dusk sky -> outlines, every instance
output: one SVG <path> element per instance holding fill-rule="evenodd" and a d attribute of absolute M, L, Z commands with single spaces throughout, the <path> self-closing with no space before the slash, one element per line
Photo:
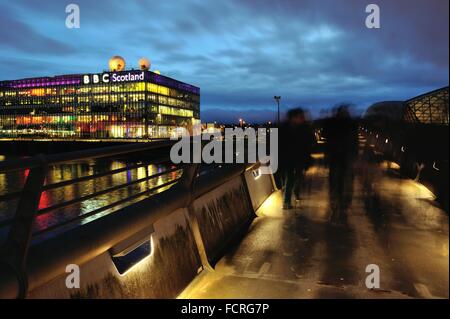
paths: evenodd
<path fill-rule="evenodd" d="M 251 121 L 273 119 L 276 108 L 273 95 L 281 95 L 283 109 L 295 106 L 305 106 L 314 113 L 340 102 L 350 102 L 362 110 L 374 102 L 386 100 L 403 100 L 448 84 L 449 0 L 390 0 L 386 1 L 374 0 L 318 0 L 226 0 L 106 1 L 19 0 L 15 1 L 0 0 L 0 80 L 63 74 L 100 72 L 106 69 L 109 57 L 120 54 L 127 60 L 127 68 L 137 68 L 137 60 L 143 56 L 152 60 L 152 69 L 174 78 L 200 87 L 202 119 L 230 121 L 242 117 Z M 381 10 L 381 29 L 367 29 L 365 25 L 366 6 L 371 3 L 378 4 Z M 81 11 L 81 29 L 67 29 L 65 7 L 70 3 L 78 4 Z"/>

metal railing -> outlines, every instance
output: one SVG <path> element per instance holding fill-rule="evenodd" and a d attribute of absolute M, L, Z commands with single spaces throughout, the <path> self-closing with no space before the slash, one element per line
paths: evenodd
<path fill-rule="evenodd" d="M 117 169 L 66 180 L 51 184 L 46 184 L 46 176 L 50 166 L 65 163 L 71 163 L 89 159 L 96 159 L 147 153 L 156 150 L 167 149 L 175 142 L 166 140 L 151 143 L 115 146 L 57 154 L 41 155 L 26 158 L 19 160 L 7 160 L 0 163 L 0 174 L 24 170 L 29 170 L 22 190 L 0 195 L 0 202 L 18 200 L 15 212 L 12 217 L 0 220 L 0 229 L 9 227 L 5 241 L 0 250 L 0 257 L 4 263 L 0 266 L 0 271 L 5 267 L 14 272 L 19 284 L 18 297 L 24 297 L 28 288 L 28 282 L 26 274 L 27 257 L 32 237 L 69 225 L 149 194 L 155 193 L 160 189 L 174 185 L 178 182 L 180 178 L 174 178 L 166 182 L 147 188 L 142 191 L 99 207 L 91 211 L 60 222 L 40 230 L 33 232 L 33 227 L 37 217 L 106 194 L 157 178 L 163 175 L 179 171 L 184 168 L 172 165 L 167 169 L 147 176 L 108 187 L 83 196 L 60 202 L 43 208 L 39 208 L 40 199 L 43 192 L 93 180 L 103 177 L 118 174 L 132 169 L 136 169 L 153 164 L 160 164 L 169 163 L 169 158 L 162 158 L 125 166 Z"/>
<path fill-rule="evenodd" d="M 49 166 L 59 164 L 76 162 L 85 159 L 94 159 L 144 153 L 169 148 L 174 142 L 170 140 L 145 144 L 124 145 L 52 155 L 41 155 L 17 161 L 4 161 L 0 163 L 0 173 L 30 169 L 22 191 L 3 195 L 0 200 L 19 199 L 15 216 L 6 222 L 10 227 L 6 242 L 0 251 L 0 298 L 26 297 L 27 292 L 44 284 L 64 272 L 66 265 L 71 263 L 82 264 L 136 235 L 177 209 L 188 207 L 197 198 L 245 172 L 249 168 L 255 168 L 260 164 L 239 164 L 214 166 L 200 175 L 200 164 L 193 164 L 170 168 L 164 171 L 89 194 L 70 201 L 39 209 L 39 200 L 42 192 L 123 172 L 132 168 L 137 168 L 150 164 L 150 162 L 131 165 L 112 170 L 50 184 L 45 184 L 45 179 Z M 102 194 L 108 194 L 115 190 L 172 172 L 178 170 L 182 171 L 181 177 L 142 191 L 66 221 L 33 234 L 33 224 L 37 216 L 51 212 Z M 100 212 L 123 203 L 127 204 L 110 214 L 103 215 L 80 226 L 66 229 L 61 233 L 32 244 L 30 249 L 32 236 L 41 234 L 94 215 Z M 153 192 L 149 199 L 136 201 L 129 204 L 125 202 Z M 163 187 L 169 187 L 162 192 L 154 192 Z M 158 158 L 156 163 L 163 163 L 165 159 Z"/>

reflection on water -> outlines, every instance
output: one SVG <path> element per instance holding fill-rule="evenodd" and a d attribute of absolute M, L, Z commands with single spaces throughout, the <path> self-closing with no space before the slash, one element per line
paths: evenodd
<path fill-rule="evenodd" d="M 157 192 L 161 192 L 171 186 L 163 187 L 151 193 L 139 194 L 153 187 L 164 184 L 181 176 L 181 170 L 176 170 L 149 180 L 145 180 L 107 193 L 90 198 L 78 203 L 65 207 L 49 211 L 36 217 L 34 232 L 39 232 L 45 229 L 89 213 L 95 213 L 91 216 L 78 220 L 77 224 L 83 224 L 117 210 L 120 208 L 143 199 Z M 84 181 L 43 192 L 39 205 L 39 209 L 44 209 L 74 199 L 90 195 L 108 188 L 148 177 L 171 168 L 168 164 L 150 164 L 142 167 L 130 169 L 113 175 L 108 175 L 88 181 Z M 46 178 L 47 185 L 122 168 L 128 166 L 145 163 L 139 161 L 99 159 L 97 160 L 90 160 L 74 163 L 51 166 Z M 9 193 L 22 190 L 29 170 L 0 174 L 0 196 Z M 18 199 L 0 202 L 0 221 L 11 218 L 15 211 Z M 133 199 L 97 213 L 100 208 L 130 197 L 134 195 Z M 1 155 L 0 160 L 5 159 Z"/>

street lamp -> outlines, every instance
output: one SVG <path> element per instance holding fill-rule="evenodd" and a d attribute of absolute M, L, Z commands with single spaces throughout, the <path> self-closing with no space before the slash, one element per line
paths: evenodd
<path fill-rule="evenodd" d="M 277 116 L 277 124 L 279 128 L 280 125 L 280 102 L 281 96 L 274 96 L 274 98 L 276 101 L 278 109 Z"/>

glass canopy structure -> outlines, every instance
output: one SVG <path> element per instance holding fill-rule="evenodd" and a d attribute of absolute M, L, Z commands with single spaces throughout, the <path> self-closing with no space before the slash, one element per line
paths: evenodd
<path fill-rule="evenodd" d="M 449 125 L 449 86 L 435 90 L 413 98 L 405 102 L 404 121 L 411 123 L 431 124 L 440 125 Z"/>

